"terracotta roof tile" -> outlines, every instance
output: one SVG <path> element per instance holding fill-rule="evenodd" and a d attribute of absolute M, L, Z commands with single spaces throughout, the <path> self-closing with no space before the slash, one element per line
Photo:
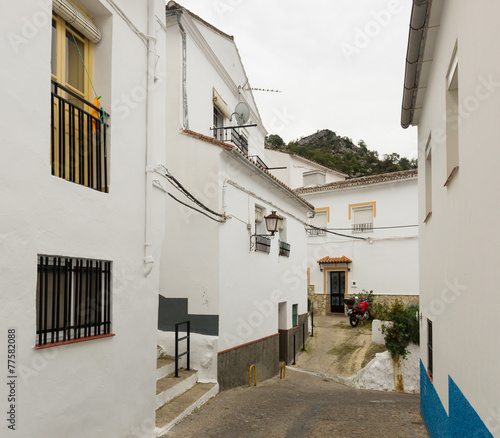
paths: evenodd
<path fill-rule="evenodd" d="M 385 182 L 407 179 L 417 177 L 418 173 L 418 169 L 411 169 L 413 170 L 401 171 L 377 175 L 354 178 L 313 187 L 301 188 L 294 190 L 298 194 L 309 193 L 330 190 L 340 189 L 350 187 L 360 186 Z"/>
<path fill-rule="evenodd" d="M 352 261 L 348 258 L 344 256 L 338 257 L 332 257 L 326 256 L 317 261 L 321 264 L 332 263 L 352 263 Z"/>

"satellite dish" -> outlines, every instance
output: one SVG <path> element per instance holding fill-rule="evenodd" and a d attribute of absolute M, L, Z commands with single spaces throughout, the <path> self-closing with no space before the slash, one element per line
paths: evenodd
<path fill-rule="evenodd" d="M 235 115 L 238 124 L 241 125 L 245 123 L 249 120 L 250 114 L 250 109 L 248 105 L 244 102 L 239 102 L 236 106 L 234 111 L 232 115 Z"/>

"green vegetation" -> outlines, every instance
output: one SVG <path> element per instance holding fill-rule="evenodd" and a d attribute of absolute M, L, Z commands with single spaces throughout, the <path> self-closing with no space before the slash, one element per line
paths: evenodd
<path fill-rule="evenodd" d="M 321 130 L 314 134 L 286 144 L 280 136 L 275 134 L 269 135 L 266 139 L 266 143 L 269 147 L 292 152 L 330 168 L 346 174 L 350 177 L 360 177 L 413 169 L 417 169 L 417 160 L 402 157 L 398 153 L 387 154 L 380 159 L 377 151 L 369 150 L 364 141 L 360 140 L 357 146 L 349 137 L 338 137 L 335 132 L 328 130 Z"/>
<path fill-rule="evenodd" d="M 407 347 L 411 343 L 419 344 L 419 324 L 418 319 L 419 307 L 415 305 L 411 305 L 405 308 L 397 299 L 390 307 L 385 303 L 374 303 L 372 310 L 375 318 L 385 321 L 389 321 L 393 324 L 383 326 L 382 331 L 385 335 L 385 345 L 394 360 L 401 358 L 405 359 L 408 353 Z"/>

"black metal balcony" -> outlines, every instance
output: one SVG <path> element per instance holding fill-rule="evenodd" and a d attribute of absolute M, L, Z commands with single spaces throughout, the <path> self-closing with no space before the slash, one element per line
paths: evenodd
<path fill-rule="evenodd" d="M 306 231 L 308 236 L 323 236 L 327 235 L 326 230 L 317 228 L 307 228 Z"/>
<path fill-rule="evenodd" d="M 259 251 L 264 252 L 269 254 L 270 253 L 271 243 L 271 239 L 267 237 L 259 235 L 255 236 L 255 251 Z"/>
<path fill-rule="evenodd" d="M 107 157 L 106 143 L 107 129 L 106 119 L 109 115 L 68 88 L 52 80 L 51 107 L 51 167 L 53 175 L 84 186 L 103 192 L 108 192 Z"/>
<path fill-rule="evenodd" d="M 289 257 L 290 255 L 290 244 L 287 243 L 283 241 L 279 241 L 279 255 L 282 256 Z"/>
<path fill-rule="evenodd" d="M 231 128 L 230 130 L 231 134 L 231 142 L 234 143 L 237 148 L 246 155 L 248 155 L 248 140 L 235 129 Z"/>
<path fill-rule="evenodd" d="M 251 155 L 253 156 L 249 156 L 248 158 L 255 162 L 265 169 L 266 169 L 267 171 L 268 167 L 258 155 Z"/>
<path fill-rule="evenodd" d="M 373 231 L 373 223 L 361 223 L 359 224 L 354 224 L 352 230 L 353 233 L 369 232 Z"/>

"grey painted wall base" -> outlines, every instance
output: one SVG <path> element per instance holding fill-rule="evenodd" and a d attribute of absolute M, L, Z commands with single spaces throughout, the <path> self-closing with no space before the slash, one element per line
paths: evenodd
<path fill-rule="evenodd" d="M 280 351 L 279 358 L 280 362 L 285 361 L 287 365 L 293 364 L 294 342 L 293 336 L 295 333 L 295 344 L 296 358 L 303 347 L 303 331 L 305 332 L 305 341 L 307 345 L 308 329 L 308 315 L 299 315 L 299 324 L 297 329 L 297 327 L 287 330 L 279 330 L 280 340 Z M 306 325 L 303 330 L 302 325 L 302 324 Z"/>
<path fill-rule="evenodd" d="M 219 315 L 213 315 L 188 314 L 188 298 L 169 298 L 159 295 L 158 329 L 164 331 L 175 331 L 175 324 L 189 320 L 191 332 L 205 335 L 218 336 L 218 331 Z M 181 326 L 181 330 L 185 330 L 185 326 Z"/>
<path fill-rule="evenodd" d="M 279 373 L 279 337 L 277 333 L 276 335 L 227 351 L 219 353 L 218 358 L 218 380 L 221 390 L 225 390 L 244 385 L 248 385 L 248 372 L 251 365 L 255 364 L 257 372 L 257 384 L 274 376 Z"/>

